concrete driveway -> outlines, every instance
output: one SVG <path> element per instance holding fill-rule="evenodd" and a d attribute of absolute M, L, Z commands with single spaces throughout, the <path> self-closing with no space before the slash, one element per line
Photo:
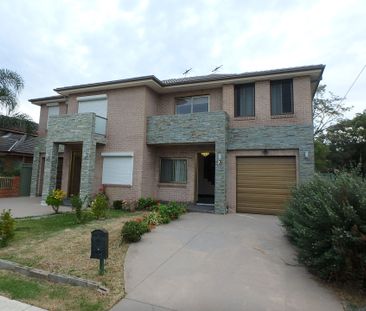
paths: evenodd
<path fill-rule="evenodd" d="M 160 226 L 150 233 L 145 235 L 141 242 L 131 245 L 128 251 L 125 264 L 126 298 L 113 307 L 112 311 L 149 310 L 199 310 L 203 311 L 224 310 L 247 310 L 251 311 L 270 310 L 313 310 L 332 311 L 343 310 L 341 303 L 334 294 L 320 284 L 296 262 L 294 250 L 283 236 L 283 232 L 276 217 L 270 216 L 239 214 L 218 215 L 190 213 L 171 224 Z"/>
<path fill-rule="evenodd" d="M 11 209 L 11 214 L 12 212 L 13 217 L 18 218 L 38 216 L 48 215 L 54 213 L 51 207 L 47 206 L 41 205 L 41 197 L 15 197 L 11 198 L 0 198 L 0 214 L 3 209 Z M 71 211 L 70 207 L 61 206 L 59 210 L 61 212 Z"/>

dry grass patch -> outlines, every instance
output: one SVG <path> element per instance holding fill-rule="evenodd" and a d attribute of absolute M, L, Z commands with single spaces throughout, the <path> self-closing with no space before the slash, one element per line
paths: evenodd
<path fill-rule="evenodd" d="M 83 310 L 77 302 L 75 306 L 75 300 L 78 302 L 80 297 L 85 297 L 85 304 L 93 303 L 94 307 L 89 310 L 106 310 L 125 295 L 124 290 L 123 267 L 125 255 L 128 247 L 126 244 L 121 244 L 121 238 L 120 234 L 123 223 L 131 219 L 131 216 L 138 216 L 139 213 L 126 215 L 122 217 L 90 222 L 90 223 L 43 234 L 38 234 L 15 241 L 8 247 L 0 250 L 0 258 L 7 259 L 23 264 L 48 271 L 70 275 L 93 280 L 100 282 L 111 291 L 106 295 L 102 295 L 91 289 L 72 287 L 72 294 L 68 294 L 59 302 L 64 306 L 60 306 L 56 299 L 50 299 L 47 294 L 42 298 L 37 300 L 36 304 L 50 310 Z M 106 272 L 102 276 L 98 274 L 99 261 L 95 259 L 90 259 L 90 250 L 91 230 L 100 229 L 101 227 L 109 231 L 109 257 L 106 261 L 105 266 Z M 56 285 L 60 288 L 70 288 L 70 286 L 60 285 Z"/>

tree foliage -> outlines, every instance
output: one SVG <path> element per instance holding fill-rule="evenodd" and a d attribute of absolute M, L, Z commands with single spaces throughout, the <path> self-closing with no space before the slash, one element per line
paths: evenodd
<path fill-rule="evenodd" d="M 7 113 L 9 114 L 14 111 L 17 106 L 18 106 L 18 102 L 17 97 L 21 91 L 24 87 L 24 83 L 21 76 L 15 72 L 7 69 L 0 69 L 0 107 L 6 109 Z"/>
<path fill-rule="evenodd" d="M 29 115 L 19 112 L 15 112 L 17 113 L 12 113 L 10 116 L 0 115 L 0 128 L 5 129 L 15 130 L 23 132 L 30 134 L 36 134 L 38 128 L 38 124 L 33 121 Z"/>
<path fill-rule="evenodd" d="M 366 109 L 363 113 L 357 114 L 352 120 L 344 120 L 328 128 L 327 133 L 323 137 L 324 141 L 329 147 L 329 152 L 327 157 L 332 164 L 332 167 L 339 169 L 359 166 L 365 176 L 366 174 Z"/>
<path fill-rule="evenodd" d="M 326 90 L 327 85 L 323 84 L 324 85 L 319 85 L 313 101 L 313 110 L 314 132 L 314 136 L 317 137 L 325 132 L 326 129 L 333 124 L 339 121 L 343 118 L 344 113 L 350 110 L 350 107 L 346 107 L 342 105 L 342 100 L 339 96 L 335 95 L 331 92 Z"/>

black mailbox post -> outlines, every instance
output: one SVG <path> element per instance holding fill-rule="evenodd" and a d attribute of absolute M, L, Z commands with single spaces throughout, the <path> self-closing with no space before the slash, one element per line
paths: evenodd
<path fill-rule="evenodd" d="M 104 273 L 104 260 L 108 258 L 108 245 L 109 235 L 107 230 L 103 229 L 96 229 L 91 232 L 91 258 L 99 259 L 100 261 L 99 273 L 102 274 Z"/>

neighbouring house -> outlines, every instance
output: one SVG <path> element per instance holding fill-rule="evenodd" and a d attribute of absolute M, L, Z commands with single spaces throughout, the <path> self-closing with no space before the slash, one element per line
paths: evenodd
<path fill-rule="evenodd" d="M 22 196 L 26 196 L 30 194 L 31 176 L 33 157 L 33 150 L 36 143 L 36 139 L 35 135 L 29 134 L 23 131 L 15 129 L 0 128 L 0 197 Z"/>
<path fill-rule="evenodd" d="M 202 206 L 212 204 L 216 213 L 237 212 L 246 212 L 276 214 L 280 212 L 293 186 L 312 177 L 314 172 L 312 101 L 324 69 L 324 64 L 236 74 L 219 74 L 164 80 L 149 76 L 56 88 L 58 96 L 30 99 L 32 103 L 40 106 L 39 143 L 36 147 L 34 155 L 31 196 L 41 195 L 44 200 L 51 189 L 60 188 L 69 194 L 95 195 L 102 186 L 110 199 L 136 200 L 140 197 L 153 197 L 163 201 L 186 201 Z"/>

